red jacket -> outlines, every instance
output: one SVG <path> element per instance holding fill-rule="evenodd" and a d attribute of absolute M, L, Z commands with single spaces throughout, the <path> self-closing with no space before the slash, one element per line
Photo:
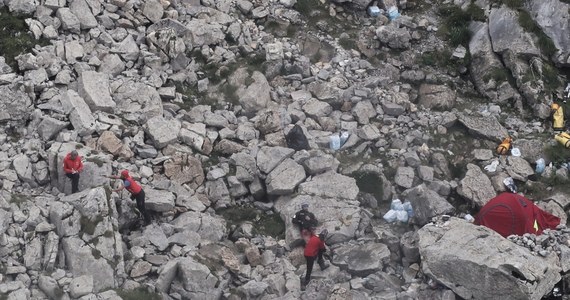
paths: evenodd
<path fill-rule="evenodd" d="M 69 174 L 73 173 L 73 169 L 74 169 L 78 172 L 80 172 L 83 168 L 83 164 L 81 158 L 82 157 L 78 155 L 75 160 L 71 160 L 71 155 L 70 153 L 65 156 L 65 157 L 63 161 L 63 167 L 65 174 Z"/>
<path fill-rule="evenodd" d="M 134 195 L 138 195 L 142 189 L 142 188 L 132 177 L 128 177 L 124 179 L 123 178 L 123 182 L 125 187 L 130 193 Z"/>
<path fill-rule="evenodd" d="M 317 256 L 319 252 L 319 250 L 324 250 L 325 248 L 325 243 L 318 236 L 314 235 L 313 234 L 307 243 L 304 250 L 304 256 L 313 257 Z"/>

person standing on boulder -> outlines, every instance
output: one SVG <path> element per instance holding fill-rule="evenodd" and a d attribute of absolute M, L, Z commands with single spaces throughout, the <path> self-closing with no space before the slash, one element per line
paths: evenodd
<path fill-rule="evenodd" d="M 106 177 L 114 179 L 120 179 L 123 181 L 123 185 L 119 188 L 112 191 L 115 192 L 119 192 L 125 189 L 131 193 L 131 199 L 136 201 L 138 209 L 142 215 L 144 219 L 145 225 L 150 224 L 151 219 L 149 214 L 145 208 L 145 194 L 140 184 L 135 181 L 129 174 L 128 170 L 122 170 L 120 176 L 112 175 Z"/>
<path fill-rule="evenodd" d="M 73 150 L 64 157 L 63 163 L 63 167 L 66 177 L 70 178 L 71 180 L 72 194 L 79 191 L 78 185 L 80 176 L 80 172 L 82 171 L 83 167 L 82 159 L 81 158 L 76 150 Z"/>
<path fill-rule="evenodd" d="M 321 270 L 322 271 L 329 267 L 324 260 L 323 255 L 326 251 L 325 240 L 328 234 L 328 232 L 325 228 L 318 236 L 311 232 L 311 236 L 305 247 L 304 251 L 304 255 L 306 260 L 307 266 L 306 273 L 303 284 L 306 286 L 309 282 L 311 278 L 312 271 L 315 260 L 317 260 Z"/>

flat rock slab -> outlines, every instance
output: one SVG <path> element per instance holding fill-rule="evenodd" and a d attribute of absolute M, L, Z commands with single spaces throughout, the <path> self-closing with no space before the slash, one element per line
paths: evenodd
<path fill-rule="evenodd" d="M 161 190 L 151 189 L 145 188 L 145 207 L 146 209 L 158 212 L 164 212 L 169 211 L 174 209 L 175 203 L 175 196 L 172 192 Z"/>
<path fill-rule="evenodd" d="M 413 217 L 415 222 L 420 225 L 423 225 L 431 221 L 431 218 L 439 215 L 452 213 L 456 210 L 450 203 L 436 192 L 428 188 L 423 184 L 405 191 L 402 196 L 412 204 L 414 215 Z"/>
<path fill-rule="evenodd" d="M 517 245 L 504 238 L 492 230 L 483 226 L 478 226 L 457 218 L 451 218 L 447 225 L 441 226 L 426 225 L 418 231 L 420 252 L 423 272 L 447 287 L 464 299 L 529 299 L 538 300 L 548 293 L 561 278 L 558 257 L 553 254 L 545 258 L 531 253 L 529 249 Z"/>
<path fill-rule="evenodd" d="M 342 269 L 346 269 L 352 275 L 363 277 L 367 276 L 378 271 L 381 271 L 385 263 L 389 262 L 390 255 L 390 251 L 385 244 L 377 243 L 368 243 L 363 245 L 344 245 L 335 249 L 335 254 L 333 259 L 333 263 Z"/>
<path fill-rule="evenodd" d="M 266 179 L 267 193 L 270 195 L 284 195 L 292 193 L 299 184 L 305 180 L 306 176 L 304 168 L 291 159 L 286 159 L 269 174 Z"/>
<path fill-rule="evenodd" d="M 465 126 L 471 134 L 473 134 L 496 142 L 500 142 L 509 135 L 507 130 L 500 124 L 496 118 L 492 117 L 483 117 L 460 114 L 458 117 L 459 122 Z"/>
<path fill-rule="evenodd" d="M 104 111 L 112 113 L 116 104 L 111 98 L 108 75 L 103 73 L 99 73 L 94 71 L 86 71 L 81 74 L 78 80 L 79 95 L 83 98 L 92 111 Z"/>
<path fill-rule="evenodd" d="M 473 164 L 467 164 L 467 171 L 465 177 L 461 180 L 457 189 L 458 194 L 463 197 L 473 202 L 480 207 L 484 206 L 489 200 L 496 196 L 496 194 L 490 179 L 486 176 L 478 166 Z"/>
<path fill-rule="evenodd" d="M 317 176 L 314 176 L 312 180 L 302 183 L 299 187 L 299 194 L 312 195 L 320 197 L 325 197 L 350 200 L 355 200 L 359 192 L 359 189 L 354 178 L 332 172 L 328 172 Z"/>

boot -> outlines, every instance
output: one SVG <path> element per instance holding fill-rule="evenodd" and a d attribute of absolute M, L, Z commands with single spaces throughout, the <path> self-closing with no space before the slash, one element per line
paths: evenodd
<path fill-rule="evenodd" d="M 329 266 L 330 265 L 326 264 L 324 260 L 319 260 L 318 263 L 320 267 L 321 271 L 322 271 L 326 270 Z"/>

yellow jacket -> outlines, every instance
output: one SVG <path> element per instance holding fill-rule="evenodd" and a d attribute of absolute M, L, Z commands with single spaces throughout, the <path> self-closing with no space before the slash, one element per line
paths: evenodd
<path fill-rule="evenodd" d="M 553 117 L 553 129 L 556 130 L 564 130 L 564 112 L 562 106 L 561 106 L 554 112 Z"/>

